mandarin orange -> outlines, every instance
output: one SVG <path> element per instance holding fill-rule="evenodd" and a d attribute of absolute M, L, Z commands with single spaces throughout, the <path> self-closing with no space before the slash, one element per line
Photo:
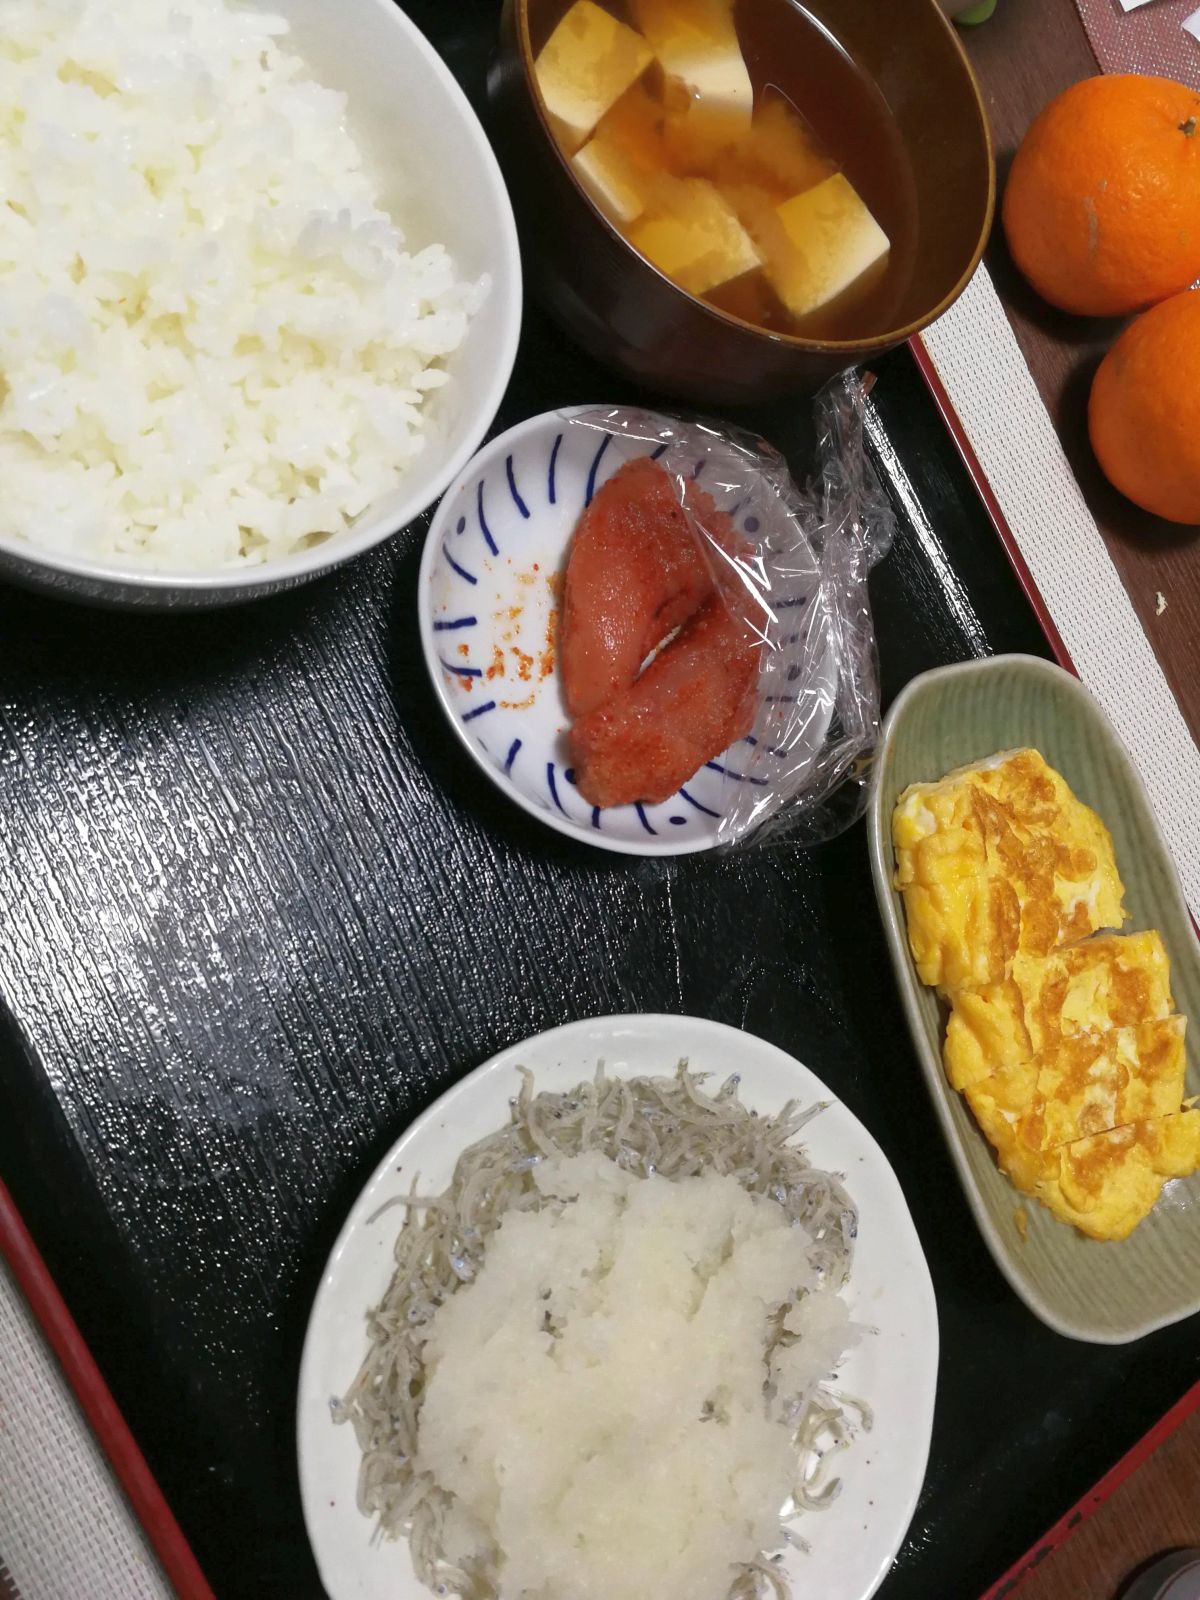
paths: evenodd
<path fill-rule="evenodd" d="M 1200 525 L 1200 429 L 1196 424 L 1196 402 L 1200 395 L 1200 291 L 1188 291 L 1169 298 L 1134 320 L 1107 354 L 1094 377 L 1089 406 L 1089 430 L 1093 448 L 1104 473 L 1119 490 L 1144 509 L 1173 522 Z"/>
<path fill-rule="evenodd" d="M 1102 317 L 1134 312 L 1189 287 L 1200 275 L 1200 93 L 1168 79 L 1133 74 L 1101 76 L 1074 84 L 1049 104 L 1030 127 L 1014 158 L 1005 193 L 1002 216 L 1009 247 L 1018 267 L 1045 299 L 1066 311 Z"/>

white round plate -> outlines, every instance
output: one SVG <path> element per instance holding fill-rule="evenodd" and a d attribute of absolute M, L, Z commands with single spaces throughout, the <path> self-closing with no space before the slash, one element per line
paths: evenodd
<path fill-rule="evenodd" d="M 719 1079 L 737 1070 L 744 1104 L 765 1114 L 777 1113 L 788 1099 L 831 1102 L 801 1135 L 817 1166 L 843 1173 L 860 1215 L 855 1261 L 846 1295 L 856 1320 L 874 1329 L 847 1358 L 837 1380 L 845 1392 L 862 1397 L 874 1409 L 874 1428 L 858 1436 L 840 1463 L 844 1489 L 830 1509 L 801 1519 L 810 1551 L 789 1550 L 784 1561 L 797 1599 L 866 1600 L 878 1588 L 904 1538 L 924 1479 L 932 1423 L 938 1359 L 938 1316 L 929 1271 L 899 1183 L 873 1137 L 808 1069 L 776 1047 L 733 1028 L 691 1017 L 633 1014 L 567 1024 L 509 1048 L 467 1076 L 411 1125 L 380 1164 L 347 1219 L 330 1257 L 311 1314 L 301 1365 L 297 1425 L 300 1482 L 306 1524 L 323 1582 L 331 1600 L 430 1600 L 414 1574 L 407 1542 L 373 1542 L 373 1524 L 357 1511 L 355 1497 L 359 1452 L 351 1425 L 334 1426 L 329 1403 L 350 1385 L 366 1350 L 365 1312 L 380 1301 L 392 1277 L 392 1247 L 403 1217 L 399 1208 L 379 1209 L 419 1178 L 422 1191 L 443 1189 L 462 1149 L 506 1123 L 520 1065 L 534 1071 L 536 1088 L 563 1091 L 590 1077 L 600 1059 L 613 1075 L 670 1075 L 681 1057 Z"/>
<path fill-rule="evenodd" d="M 573 418 L 602 407 L 577 407 L 535 416 L 489 442 L 465 467 L 447 491 L 427 533 L 419 581 L 419 622 L 426 663 L 446 715 L 468 751 L 511 800 L 549 826 L 586 843 L 629 855 L 676 855 L 714 847 L 728 782 L 766 782 L 741 771 L 752 740 L 744 740 L 709 762 L 665 803 L 596 809 L 575 788 L 566 745 L 569 721 L 554 668 L 553 616 L 574 528 L 597 489 L 628 460 L 657 451 L 650 441 L 571 422 Z M 835 683 L 832 659 L 826 659 L 818 699 L 825 711 L 813 717 L 802 742 L 789 745 L 790 764 L 821 745 L 828 731 Z"/>

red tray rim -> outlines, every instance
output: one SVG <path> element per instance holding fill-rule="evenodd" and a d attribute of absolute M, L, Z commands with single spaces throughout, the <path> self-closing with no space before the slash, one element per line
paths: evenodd
<path fill-rule="evenodd" d="M 70 1313 L 6 1186 L 0 1179 L 0 1250 L 56 1358 L 144 1533 L 181 1600 L 215 1600 L 215 1596 Z"/>
<path fill-rule="evenodd" d="M 979 1600 L 1004 1600 L 1015 1591 L 1028 1574 L 1065 1543 L 1074 1531 L 1109 1499 L 1189 1417 L 1200 1410 L 1200 1382 L 1197 1382 L 1147 1433 L 1128 1450 L 1108 1472 L 981 1596 Z"/>

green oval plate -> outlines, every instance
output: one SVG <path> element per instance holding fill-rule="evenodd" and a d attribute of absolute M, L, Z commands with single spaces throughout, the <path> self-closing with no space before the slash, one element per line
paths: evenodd
<path fill-rule="evenodd" d="M 1186 1094 L 1200 1094 L 1196 1039 L 1200 1026 L 1200 951 L 1178 877 L 1143 784 L 1115 731 L 1082 683 L 1055 665 L 1026 656 L 1004 656 L 938 669 L 912 680 L 892 706 L 885 722 L 867 817 L 873 876 L 902 998 L 929 1092 L 975 1219 L 1001 1272 L 1034 1313 L 1062 1335 L 1106 1345 L 1128 1342 L 1200 1311 L 1200 1174 L 1167 1183 L 1157 1207 L 1124 1242 L 1091 1241 L 1016 1191 L 1000 1171 L 965 1102 L 946 1081 L 940 1056 L 944 1019 L 935 993 L 920 983 L 908 946 L 902 902 L 893 885 L 892 811 L 899 795 L 911 782 L 938 779 L 950 770 L 1008 748 L 1034 746 L 1110 827 L 1131 917 L 1125 931 L 1158 928 L 1169 954 L 1175 1007 L 1190 1018 Z M 1021 1206 L 1027 1212 L 1027 1237 L 1018 1232 L 1016 1214 Z"/>

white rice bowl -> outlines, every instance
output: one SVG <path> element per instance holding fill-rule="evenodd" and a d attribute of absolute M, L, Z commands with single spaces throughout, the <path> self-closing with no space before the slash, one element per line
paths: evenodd
<path fill-rule="evenodd" d="M 0 541 L 24 541 L 51 557 L 169 572 L 254 568 L 305 550 L 396 490 L 425 445 L 428 396 L 448 381 L 444 360 L 459 348 L 487 292 L 486 279 L 465 280 L 442 244 L 406 251 L 402 231 L 378 205 L 378 188 L 346 123 L 346 97 L 320 86 L 291 47 L 284 19 L 211 0 L 124 0 L 116 11 L 93 0 L 5 0 L 0 67 Z"/>

